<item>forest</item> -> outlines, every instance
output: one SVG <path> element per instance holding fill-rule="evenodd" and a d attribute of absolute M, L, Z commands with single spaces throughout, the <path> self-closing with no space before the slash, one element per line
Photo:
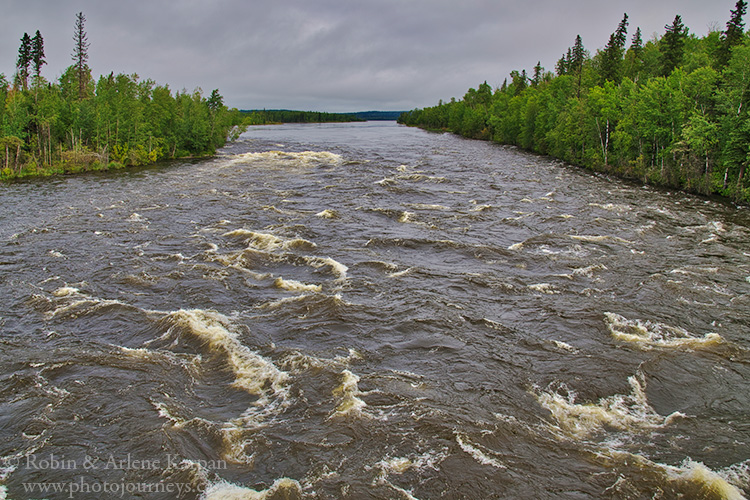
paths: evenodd
<path fill-rule="evenodd" d="M 33 37 L 25 33 L 21 39 L 15 73 L 11 81 L 0 73 L 0 181 L 29 176 L 63 174 L 91 170 L 102 170 L 147 164 L 163 159 L 208 155 L 244 130 L 244 116 L 238 110 L 226 108 L 218 89 L 204 97 L 202 90 L 172 92 L 169 87 L 132 75 L 110 73 L 95 80 L 87 63 L 89 44 L 85 29 L 85 16 L 80 12 L 75 19 L 73 62 L 56 81 L 50 82 L 41 74 L 45 61 L 43 37 L 38 29 Z"/>
<path fill-rule="evenodd" d="M 364 121 L 364 119 L 358 117 L 354 114 L 321 112 L 309 111 L 283 110 L 267 110 L 241 110 L 246 116 L 245 123 L 249 125 L 261 125 L 279 123 L 328 123 L 345 122 Z"/>
<path fill-rule="evenodd" d="M 703 37 L 691 33 L 678 14 L 665 28 L 664 33 L 644 42 L 640 27 L 628 38 L 629 19 L 626 13 L 606 45 L 592 54 L 585 48 L 580 34 L 557 62 L 554 72 L 545 70 L 539 61 L 530 72 L 513 70 L 498 89 L 485 83 L 467 91 L 463 98 L 404 113 L 399 118 L 400 123 L 432 130 L 447 131 L 471 138 L 489 140 L 560 159 L 592 170 L 705 195 L 720 195 L 742 203 L 750 203 L 750 182 L 746 173 L 750 159 L 750 36 L 745 32 L 743 18 L 747 9 L 746 0 L 738 0 L 723 30 L 712 29 Z"/>

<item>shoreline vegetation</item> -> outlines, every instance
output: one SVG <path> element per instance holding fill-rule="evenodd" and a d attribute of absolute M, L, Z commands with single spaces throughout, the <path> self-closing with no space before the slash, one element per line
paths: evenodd
<path fill-rule="evenodd" d="M 626 51 L 628 17 L 626 13 L 606 45 L 592 56 L 584 47 L 580 35 L 557 62 L 554 74 L 537 63 L 531 76 L 514 70 L 499 88 L 493 89 L 485 82 L 476 89 L 470 88 L 461 100 L 441 101 L 436 106 L 408 111 L 398 118 L 399 123 L 435 131 L 448 131 L 468 138 L 487 140 L 559 159 L 590 170 L 702 195 L 719 195 L 737 203 L 750 204 L 750 181 L 746 171 L 750 161 L 750 34 L 745 32 L 743 18 L 747 8 L 746 0 L 738 0 L 724 31 L 712 29 L 703 38 L 691 34 L 678 15 L 665 28 L 665 33 L 644 43 L 640 28 L 636 30 Z"/>
<path fill-rule="evenodd" d="M 194 158 L 212 156 L 217 149 L 234 140 L 251 125 L 296 122 L 300 123 L 362 121 L 366 118 L 355 113 L 344 114 L 278 110 L 241 111 L 227 108 L 217 88 L 205 97 L 200 88 L 190 92 L 184 90 L 173 93 L 167 85 L 158 85 L 153 80 L 142 79 L 136 74 L 111 74 L 94 79 L 87 64 L 89 45 L 85 29 L 85 15 L 78 13 L 75 21 L 73 62 L 56 81 L 50 82 L 40 74 L 45 63 L 44 39 L 39 31 L 32 37 L 25 32 L 21 40 L 15 72 L 11 81 L 0 73 L 0 182 L 32 177 L 54 176 L 84 172 L 113 170 L 153 164 L 162 160 Z"/>
<path fill-rule="evenodd" d="M 152 164 L 160 160 L 206 156 L 236 137 L 244 130 L 243 116 L 238 110 L 226 108 L 218 90 L 213 90 L 207 98 L 201 90 L 172 92 L 169 88 L 138 76 L 112 73 L 94 79 L 88 66 L 88 44 L 83 13 L 78 13 L 75 22 L 73 64 L 66 69 L 57 81 L 49 82 L 40 73 L 46 63 L 43 37 L 38 30 L 33 38 L 24 32 L 19 50 L 15 73 L 10 83 L 4 74 L 0 74 L 0 182 L 27 177 L 49 176 L 90 171 L 99 171 Z"/>

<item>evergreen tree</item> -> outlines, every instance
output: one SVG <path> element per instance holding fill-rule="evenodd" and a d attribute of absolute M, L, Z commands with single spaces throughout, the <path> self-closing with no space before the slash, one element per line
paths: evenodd
<path fill-rule="evenodd" d="M 683 24 L 680 15 L 676 15 L 672 24 L 665 26 L 666 31 L 660 42 L 660 49 L 662 57 L 662 72 L 664 76 L 668 76 L 675 69 L 681 65 L 683 59 L 685 40 L 687 37 L 688 30 Z"/>
<path fill-rule="evenodd" d="M 561 76 L 565 74 L 566 74 L 566 67 L 565 56 L 563 53 L 563 56 L 556 62 L 555 69 L 557 76 Z"/>
<path fill-rule="evenodd" d="M 543 79 L 544 68 L 541 66 L 541 62 L 539 60 L 538 62 L 534 67 L 534 73 L 531 82 L 533 86 L 537 86 Z"/>
<path fill-rule="evenodd" d="M 34 69 L 34 75 L 37 80 L 39 80 L 41 76 L 40 74 L 42 65 L 46 64 L 44 49 L 44 42 L 41 34 L 39 30 L 37 30 L 35 35 L 31 41 L 31 59 Z"/>
<path fill-rule="evenodd" d="M 583 63 L 586 57 L 586 52 L 584 48 L 580 34 L 579 33 L 576 37 L 573 48 L 572 48 L 568 71 L 573 74 L 577 75 L 577 89 L 576 93 L 577 97 L 580 97 L 582 81 L 582 75 Z"/>
<path fill-rule="evenodd" d="M 583 45 L 581 37 L 579 33 L 576 37 L 574 45 L 571 52 L 570 63 L 569 71 L 577 74 L 581 72 L 583 63 L 586 57 L 586 53 Z"/>
<path fill-rule="evenodd" d="M 744 26 L 743 17 L 747 10 L 747 2 L 744 0 L 738 0 L 734 10 L 730 11 L 731 15 L 730 19 L 727 23 L 726 31 L 722 32 L 721 44 L 718 53 L 718 60 L 720 67 L 725 67 L 728 63 L 731 56 L 731 51 L 734 46 L 741 44 L 744 36 Z"/>
<path fill-rule="evenodd" d="M 625 75 L 633 80 L 637 80 L 643 63 L 644 50 L 642 36 L 640 27 L 638 27 L 631 41 L 631 44 L 625 56 L 626 66 Z"/>
<path fill-rule="evenodd" d="M 89 44 L 87 40 L 87 35 L 84 29 L 86 19 L 82 12 L 79 12 L 76 17 L 75 27 L 73 40 L 75 41 L 74 51 L 72 55 L 76 72 L 78 83 L 78 95 L 80 101 L 85 97 L 85 92 L 89 77 L 89 69 L 87 65 Z"/>
<path fill-rule="evenodd" d="M 610 35 L 609 41 L 602 53 L 601 66 L 600 71 L 602 81 L 612 81 L 616 83 L 621 79 L 621 68 L 627 32 L 628 20 L 628 15 L 625 14 L 617 29 L 614 33 Z"/>
<path fill-rule="evenodd" d="M 633 54 L 636 59 L 641 59 L 643 56 L 643 44 L 642 35 L 640 27 L 638 27 L 631 41 L 631 46 L 629 50 L 631 50 Z"/>
<path fill-rule="evenodd" d="M 32 60 L 31 52 L 32 50 L 32 41 L 27 32 L 23 36 L 21 39 L 21 45 L 19 49 L 17 64 L 17 81 L 25 92 L 28 88 L 29 67 Z"/>

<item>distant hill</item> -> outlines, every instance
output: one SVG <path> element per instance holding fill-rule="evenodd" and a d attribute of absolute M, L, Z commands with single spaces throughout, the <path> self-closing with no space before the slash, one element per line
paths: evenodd
<path fill-rule="evenodd" d="M 393 121 L 397 120 L 399 116 L 404 112 L 402 111 L 366 111 L 362 112 L 349 113 L 347 114 L 353 115 L 358 118 L 363 119 L 369 121 Z"/>

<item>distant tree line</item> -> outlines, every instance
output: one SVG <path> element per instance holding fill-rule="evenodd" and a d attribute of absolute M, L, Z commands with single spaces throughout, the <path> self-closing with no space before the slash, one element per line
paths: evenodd
<path fill-rule="evenodd" d="M 249 125 L 261 125 L 277 123 L 314 123 L 345 122 L 366 121 L 354 114 L 288 110 L 267 110 L 243 110 L 242 112 L 246 118 L 245 122 Z"/>
<path fill-rule="evenodd" d="M 21 40 L 15 74 L 10 82 L 0 73 L 0 180 L 31 175 L 42 175 L 147 164 L 161 159 L 210 154 L 241 132 L 244 116 L 237 110 L 228 110 L 217 89 L 206 97 L 200 89 L 173 93 L 168 86 L 161 86 L 150 80 L 141 80 L 138 75 L 106 74 L 95 81 L 87 64 L 89 44 L 84 27 L 85 17 L 79 12 L 75 22 L 73 62 L 56 82 L 49 82 L 40 74 L 45 61 L 43 37 L 38 30 L 32 38 L 25 32 Z"/>
<path fill-rule="evenodd" d="M 690 34 L 678 14 L 665 28 L 665 33 L 644 43 L 640 29 L 636 29 L 626 50 L 628 18 L 626 14 L 604 48 L 592 55 L 584 48 L 580 35 L 558 61 L 554 73 L 544 70 L 538 62 L 530 76 L 524 71 L 513 71 L 500 88 L 492 89 L 486 82 L 469 90 L 462 99 L 404 113 L 399 119 L 400 123 L 436 130 L 444 130 L 472 138 L 491 140 L 562 159 L 591 169 L 703 194 L 719 194 L 739 201 L 750 202 L 750 183 L 746 169 L 750 163 L 750 36 L 745 32 L 743 18 L 747 9 L 747 1 L 738 0 L 724 31 L 712 30 L 704 38 Z"/>

